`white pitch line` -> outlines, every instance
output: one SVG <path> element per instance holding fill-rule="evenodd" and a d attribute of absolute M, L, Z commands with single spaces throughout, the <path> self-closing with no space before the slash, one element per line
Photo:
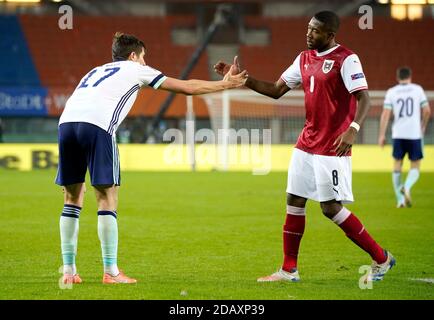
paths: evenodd
<path fill-rule="evenodd" d="M 434 278 L 410 278 L 409 280 L 415 281 L 419 281 L 429 283 L 433 283 L 434 285 Z"/>

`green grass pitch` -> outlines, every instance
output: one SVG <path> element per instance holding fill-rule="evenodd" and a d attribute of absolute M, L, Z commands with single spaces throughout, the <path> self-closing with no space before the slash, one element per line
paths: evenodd
<path fill-rule="evenodd" d="M 274 173 L 264 176 L 254 176 L 249 173 L 165 173 L 123 172 L 118 217 L 120 236 L 118 264 L 127 274 L 138 279 L 138 285 L 102 286 L 102 267 L 97 230 L 96 205 L 93 192 L 89 185 L 81 217 L 77 266 L 84 283 L 69 289 L 60 289 L 58 284 L 61 261 L 58 224 L 63 202 L 60 188 L 53 185 L 55 171 L 40 171 L 28 172 L 0 171 L 0 299 L 434 299 L 434 284 L 415 280 L 434 278 L 434 173 L 422 173 L 412 192 L 415 207 L 408 209 L 396 209 L 390 173 L 354 173 L 353 185 L 356 202 L 348 206 L 361 220 L 376 240 L 395 255 L 397 264 L 381 283 L 373 283 L 373 289 L 359 289 L 359 266 L 370 264 L 370 257 L 345 237 L 342 231 L 321 214 L 318 203 L 308 202 L 306 233 L 302 241 L 299 268 L 302 281 L 298 283 L 257 283 L 255 278 L 277 271 L 282 259 L 282 228 L 285 212 L 286 173 Z"/>

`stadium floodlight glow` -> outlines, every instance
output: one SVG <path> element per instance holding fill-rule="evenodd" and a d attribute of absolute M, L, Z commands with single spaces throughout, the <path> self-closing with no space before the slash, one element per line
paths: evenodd
<path fill-rule="evenodd" d="M 399 20 L 403 20 L 406 19 L 407 15 L 406 5 L 392 5 L 391 8 L 391 14 L 392 18 Z"/>
<path fill-rule="evenodd" d="M 405 5 L 416 4 L 427 4 L 428 1 L 426 0 L 391 0 L 391 3 L 394 4 L 401 4 Z"/>
<path fill-rule="evenodd" d="M 38 3 L 42 0 L 5 0 L 6 2 L 15 3 Z"/>
<path fill-rule="evenodd" d="M 421 19 L 423 15 L 423 9 L 421 5 L 409 5 L 408 8 L 408 19 L 410 20 L 414 20 Z"/>
<path fill-rule="evenodd" d="M 384 4 L 388 4 L 389 2 L 389 0 L 376 0 L 379 2 L 377 3 Z"/>

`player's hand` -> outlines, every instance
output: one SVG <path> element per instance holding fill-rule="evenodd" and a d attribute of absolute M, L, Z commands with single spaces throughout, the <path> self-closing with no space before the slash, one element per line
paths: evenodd
<path fill-rule="evenodd" d="M 385 144 L 386 140 L 385 136 L 383 135 L 384 136 L 379 136 L 378 142 L 379 146 L 383 148 Z"/>
<path fill-rule="evenodd" d="M 228 73 L 232 66 L 234 66 L 234 67 L 231 72 L 232 72 L 232 76 L 233 75 L 240 73 L 241 69 L 238 59 L 238 56 L 235 56 L 234 59 L 233 64 L 228 64 L 225 62 L 221 61 L 217 62 L 218 63 L 214 65 L 214 71 L 220 75 L 224 76 L 224 75 Z"/>
<path fill-rule="evenodd" d="M 236 69 L 235 65 L 231 65 L 231 66 L 228 71 L 225 75 L 222 81 L 226 81 L 231 83 L 231 88 L 240 87 L 244 85 L 247 79 L 248 75 L 246 69 L 241 72 L 234 73 L 234 69 Z"/>
<path fill-rule="evenodd" d="M 355 141 L 357 135 L 357 131 L 354 128 L 350 127 L 347 130 L 340 135 L 338 137 L 335 141 L 333 145 L 334 147 L 336 144 L 336 148 L 332 151 L 336 152 L 336 155 L 340 157 L 343 156 L 347 155 L 351 150 L 352 146 Z"/>

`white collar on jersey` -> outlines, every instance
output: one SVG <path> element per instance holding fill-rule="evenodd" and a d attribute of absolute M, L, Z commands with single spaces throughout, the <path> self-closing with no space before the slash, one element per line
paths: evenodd
<path fill-rule="evenodd" d="M 315 49 L 316 56 L 322 56 L 326 55 L 330 53 L 336 49 L 340 46 L 338 43 L 337 45 L 325 51 L 318 53 Z"/>

